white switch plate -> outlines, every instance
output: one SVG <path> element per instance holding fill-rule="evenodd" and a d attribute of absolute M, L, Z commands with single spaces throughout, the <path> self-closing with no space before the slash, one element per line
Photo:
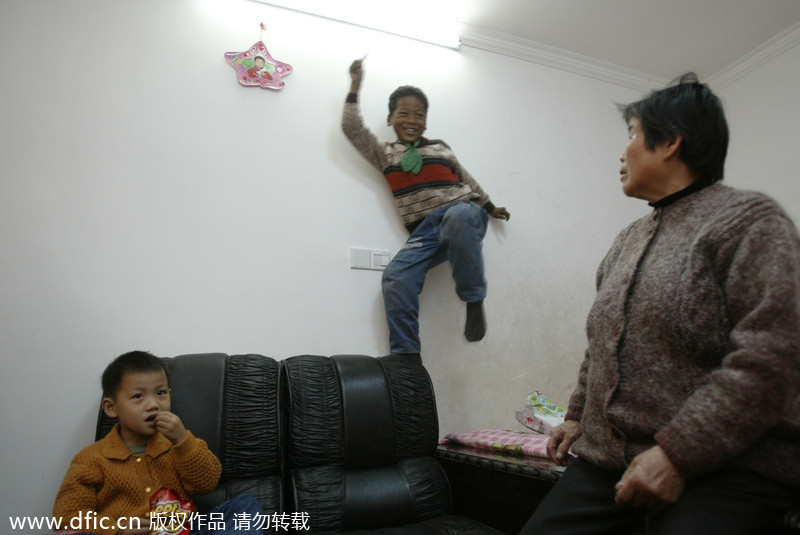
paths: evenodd
<path fill-rule="evenodd" d="M 388 264 L 390 260 L 390 254 L 388 250 L 378 250 L 372 249 L 371 254 L 372 270 L 383 270 Z"/>
<path fill-rule="evenodd" d="M 374 249 L 355 247 L 350 247 L 350 265 L 351 269 L 356 269 L 375 270 L 382 271 L 388 264 L 391 259 L 391 255 L 389 250 L 379 249 Z"/>
<path fill-rule="evenodd" d="M 352 247 L 350 249 L 350 267 L 353 269 L 371 269 L 371 249 Z"/>

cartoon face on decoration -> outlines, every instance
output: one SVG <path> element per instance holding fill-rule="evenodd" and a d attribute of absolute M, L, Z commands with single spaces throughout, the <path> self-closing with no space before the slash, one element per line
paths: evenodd
<path fill-rule="evenodd" d="M 224 54 L 226 60 L 236 69 L 239 82 L 246 86 L 258 86 L 265 88 L 280 90 L 284 85 L 282 78 L 290 74 L 293 69 L 291 65 L 275 60 L 269 53 L 264 43 L 260 41 L 244 52 L 228 52 Z"/>

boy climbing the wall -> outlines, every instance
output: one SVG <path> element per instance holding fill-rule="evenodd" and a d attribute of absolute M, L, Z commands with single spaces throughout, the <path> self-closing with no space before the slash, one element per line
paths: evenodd
<path fill-rule="evenodd" d="M 449 146 L 442 141 L 423 137 L 426 126 L 428 102 L 423 92 L 416 87 L 401 86 L 390 95 L 388 123 L 394 130 L 398 139 L 392 142 L 381 142 L 365 125 L 358 106 L 358 94 L 363 76 L 362 60 L 356 60 L 350 66 L 351 88 L 345 103 L 342 121 L 343 131 L 353 145 L 388 181 L 403 223 L 411 235 L 383 272 L 382 284 L 383 297 L 390 334 L 390 349 L 393 354 L 419 355 L 421 348 L 419 333 L 419 298 L 428 270 L 446 261 L 450 260 L 457 296 L 468 304 L 464 333 L 468 341 L 482 340 L 487 329 L 482 306 L 486 291 L 482 250 L 482 241 L 487 229 L 488 215 L 508 221 L 511 214 L 503 207 L 495 207 L 477 182 L 459 163 Z"/>

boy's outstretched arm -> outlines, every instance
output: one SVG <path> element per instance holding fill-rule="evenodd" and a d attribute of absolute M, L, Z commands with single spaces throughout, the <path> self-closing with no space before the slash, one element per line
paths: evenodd
<path fill-rule="evenodd" d="M 383 145 L 374 134 L 365 125 L 358 107 L 358 100 L 357 96 L 363 79 L 363 58 L 352 61 L 349 71 L 351 78 L 351 88 L 346 100 L 342 117 L 342 130 L 349 141 L 367 160 L 371 165 L 381 172 L 387 166 L 386 157 L 383 149 Z"/>
<path fill-rule="evenodd" d="M 353 60 L 349 70 L 351 78 L 351 86 L 350 93 L 358 93 L 360 88 L 363 77 L 363 57 L 362 59 Z"/>

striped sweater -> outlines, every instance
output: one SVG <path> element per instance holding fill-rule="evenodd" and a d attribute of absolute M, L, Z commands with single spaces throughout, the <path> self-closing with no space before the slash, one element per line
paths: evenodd
<path fill-rule="evenodd" d="M 436 209 L 461 201 L 471 200 L 482 206 L 490 213 L 495 208 L 476 180 L 460 165 L 450 147 L 442 141 L 423 138 L 417 149 L 423 160 L 423 166 L 419 174 L 403 171 L 400 164 L 408 148 L 401 141 L 381 142 L 365 125 L 357 103 L 357 94 L 350 93 L 345 104 L 342 119 L 342 129 L 346 136 L 358 151 L 377 169 L 383 173 L 390 187 L 403 223 L 410 232 L 429 214 Z"/>

